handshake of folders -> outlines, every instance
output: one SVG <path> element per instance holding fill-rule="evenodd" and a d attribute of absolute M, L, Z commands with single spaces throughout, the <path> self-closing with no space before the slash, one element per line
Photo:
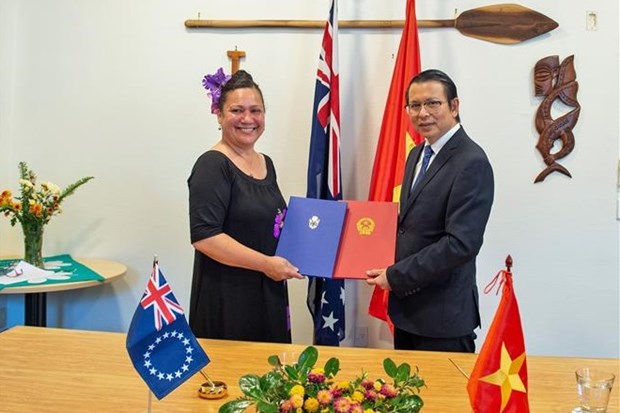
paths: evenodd
<path fill-rule="evenodd" d="M 291 196 L 284 220 L 275 255 L 285 258 L 298 268 L 300 273 L 307 276 L 340 279 L 367 279 L 366 271 L 375 268 L 384 268 L 394 263 L 397 219 L 397 204 L 392 202 L 354 201 L 335 201 Z"/>

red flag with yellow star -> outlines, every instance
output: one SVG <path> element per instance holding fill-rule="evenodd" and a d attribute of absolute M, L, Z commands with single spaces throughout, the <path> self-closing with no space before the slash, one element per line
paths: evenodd
<path fill-rule="evenodd" d="M 406 11 L 406 17 L 397 55 L 382 122 L 371 178 L 368 199 L 372 201 L 388 201 L 399 202 L 401 186 L 407 155 L 414 146 L 423 142 L 423 138 L 414 130 L 411 121 L 404 109 L 405 103 L 405 94 L 410 80 L 420 72 L 420 57 L 417 24 L 414 0 L 407 0 Z M 375 286 L 369 305 L 369 315 L 386 321 L 393 332 L 393 326 L 387 313 L 388 299 L 388 291 Z"/>
<path fill-rule="evenodd" d="M 507 259 L 507 269 L 499 272 L 485 290 L 485 294 L 499 281 L 503 286 L 502 296 L 498 308 L 467 385 L 471 407 L 475 413 L 529 413 L 526 353 L 522 328 L 517 300 L 514 293 L 512 275 L 510 271 L 511 260 L 510 255 Z"/>

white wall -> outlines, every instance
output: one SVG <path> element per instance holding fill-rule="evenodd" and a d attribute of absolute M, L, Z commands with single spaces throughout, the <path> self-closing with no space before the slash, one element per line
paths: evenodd
<path fill-rule="evenodd" d="M 105 286 L 48 295 L 48 321 L 50 326 L 125 332 L 145 284 L 153 254 L 159 254 L 160 264 L 182 305 L 188 306 L 193 256 L 188 233 L 186 178 L 195 159 L 218 140 L 219 133 L 200 79 L 220 67 L 231 70 L 226 51 L 237 47 L 247 53 L 240 66 L 252 73 L 263 89 L 267 105 L 267 127 L 258 148 L 274 158 L 283 195 L 305 195 L 305 179 L 315 72 L 322 31 L 309 29 L 186 30 L 182 22 L 199 14 L 206 19 L 325 19 L 329 1 L 272 0 L 268 3 L 240 0 L 233 5 L 219 1 L 113 0 L 95 3 L 76 0 L 27 1 L 3 0 L 0 6 L 0 188 L 17 188 L 17 162 L 25 159 L 41 178 L 65 185 L 86 174 L 97 177 L 65 202 L 65 212 L 46 227 L 44 253 L 107 258 L 127 264 L 127 276 Z M 452 29 L 420 29 L 422 67 L 437 67 L 449 73 L 458 84 L 464 128 L 485 148 L 495 169 L 496 199 L 479 262 L 478 283 L 482 288 L 503 265 L 507 253 L 513 255 L 515 283 L 529 354 L 619 357 L 619 237 L 616 216 L 616 177 L 619 148 L 618 101 L 618 4 L 614 1 L 579 1 L 553 2 L 534 0 L 520 3 L 555 19 L 561 26 L 549 34 L 518 45 L 500 45 L 469 38 Z M 343 181 L 347 199 L 365 199 L 385 100 L 400 36 L 399 30 L 340 30 Z M 532 184 L 544 164 L 534 146 L 538 138 L 533 121 L 540 99 L 533 96 L 533 67 L 537 60 L 556 53 L 563 59 L 574 53 L 582 112 L 575 130 L 576 147 L 562 162 L 574 176 L 550 175 L 544 183 Z M 352 339 L 356 327 L 368 327 L 370 347 L 391 347 L 391 337 L 386 327 L 366 314 L 370 291 L 363 283 L 347 283 L 348 336 Z M 403 19 L 406 0 L 340 0 L 340 19 Z M 305 307 L 305 281 L 292 284 L 294 341 L 307 344 L 311 339 L 310 320 Z M 418 18 L 452 18 L 456 7 L 459 12 L 482 5 L 473 1 L 418 2 Z M 22 252 L 21 231 L 0 219 L 0 256 Z M 8 310 L 8 325 L 23 323 L 23 298 L 0 294 L 0 309 Z M 483 326 L 478 339 L 480 346 L 498 303 L 497 295 L 481 296 Z M 599 30 L 585 32 L 586 9 L 599 13 Z"/>

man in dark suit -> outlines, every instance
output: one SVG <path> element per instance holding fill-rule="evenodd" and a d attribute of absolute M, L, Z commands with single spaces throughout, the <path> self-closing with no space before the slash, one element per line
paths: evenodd
<path fill-rule="evenodd" d="M 493 203 L 494 183 L 492 168 L 484 152 L 466 133 L 460 124 L 459 101 L 455 84 L 446 74 L 438 70 L 427 70 L 412 78 L 405 96 L 407 112 L 415 128 L 425 139 L 424 145 L 419 145 L 410 152 L 406 163 L 401 193 L 396 246 L 396 263 L 386 269 L 368 270 L 368 283 L 390 291 L 388 313 L 395 327 L 394 343 L 395 349 L 466 352 L 475 352 L 475 328 L 480 326 L 476 277 L 476 259 L 483 242 L 483 236 Z"/>

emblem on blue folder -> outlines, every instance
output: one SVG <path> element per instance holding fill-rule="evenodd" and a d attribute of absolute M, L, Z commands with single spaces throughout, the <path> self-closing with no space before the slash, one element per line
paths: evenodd
<path fill-rule="evenodd" d="M 317 229 L 320 223 L 320 219 L 319 217 L 315 215 L 310 218 L 308 222 L 308 225 L 311 230 Z"/>

